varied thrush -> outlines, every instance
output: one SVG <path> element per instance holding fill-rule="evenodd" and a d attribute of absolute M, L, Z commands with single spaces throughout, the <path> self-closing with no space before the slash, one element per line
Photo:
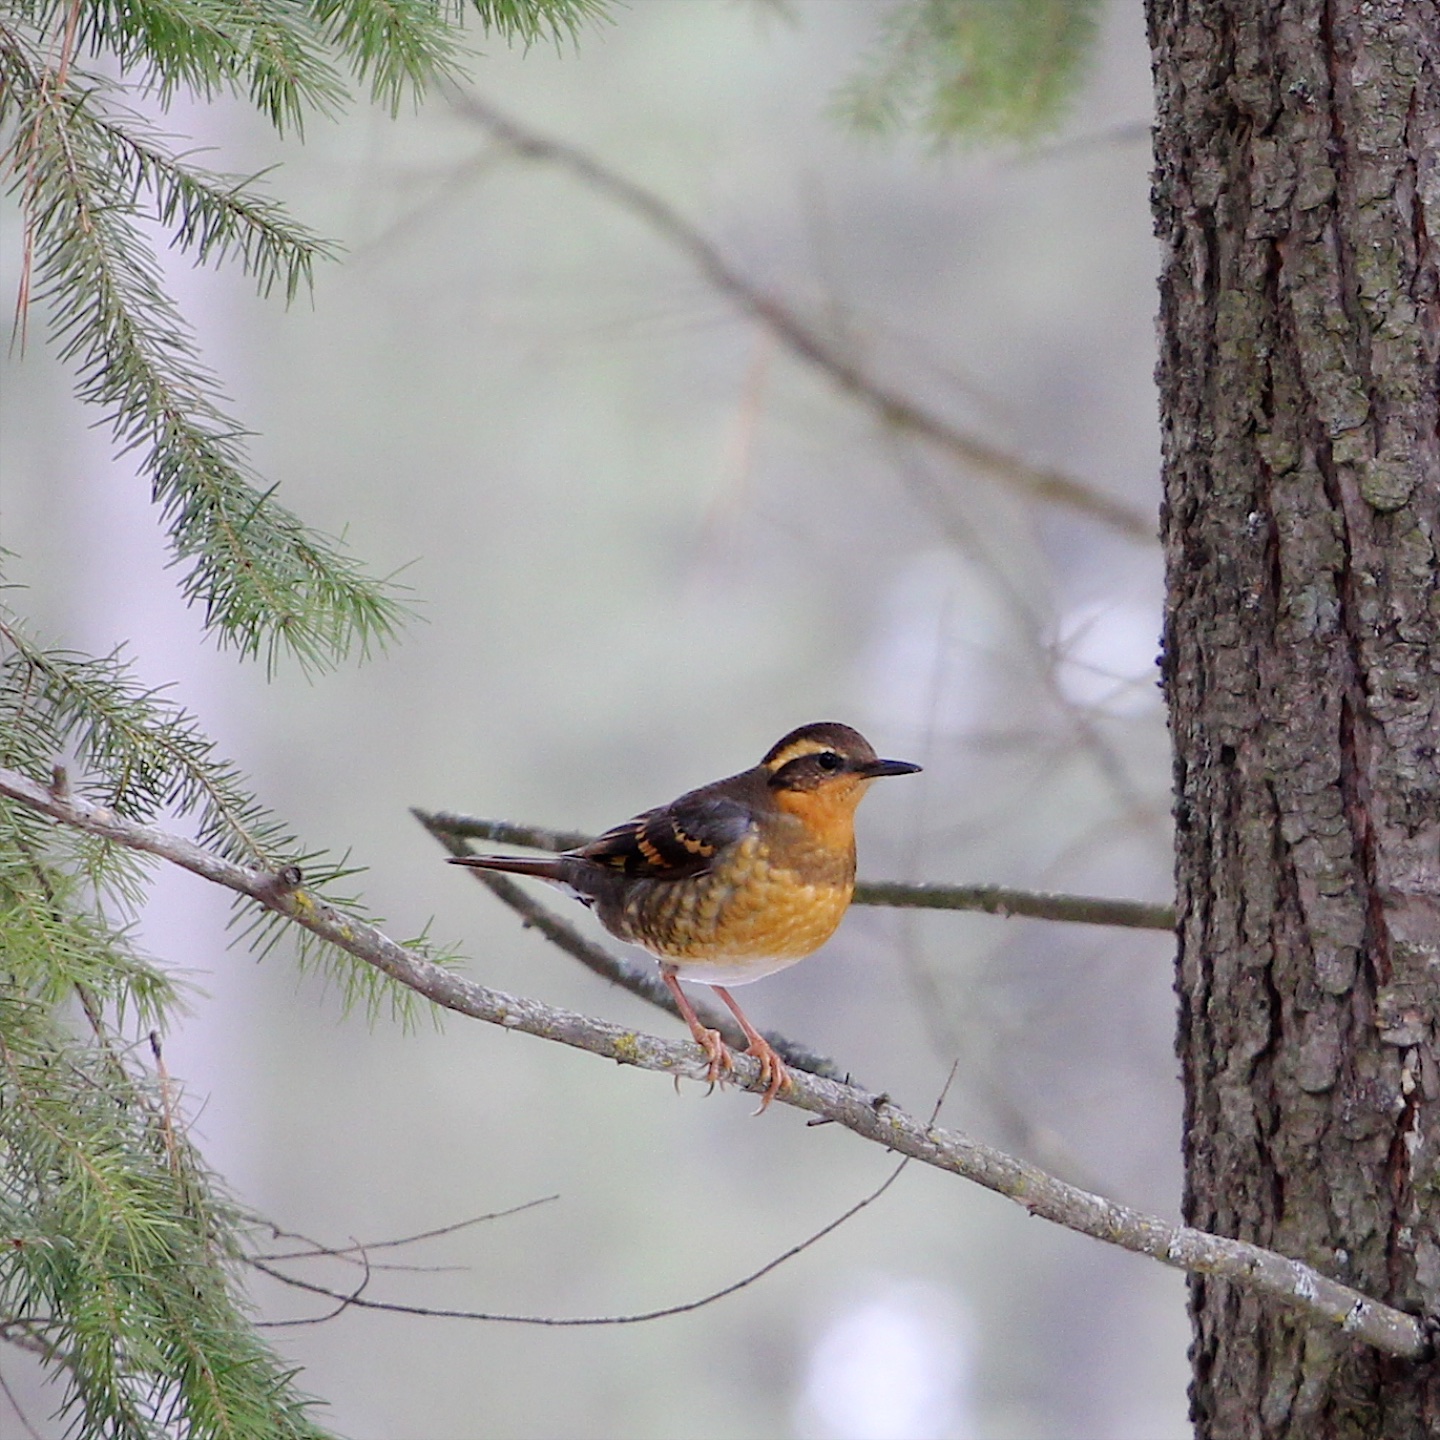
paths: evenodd
<path fill-rule="evenodd" d="M 793 964 L 818 949 L 836 929 L 853 895 L 856 861 L 853 821 L 856 807 L 874 778 L 918 772 L 918 764 L 878 758 L 870 743 L 850 726 L 828 722 L 800 726 L 776 743 L 757 766 L 682 795 L 667 806 L 643 812 L 580 848 L 549 857 L 464 856 L 450 863 L 533 876 L 561 885 L 593 909 L 608 932 L 657 956 L 663 978 L 708 1061 L 710 1082 L 722 1081 L 733 1068 L 733 1057 L 718 1032 L 703 1026 L 679 983 L 680 976 L 710 985 L 735 1016 L 749 1043 L 747 1053 L 759 1061 L 764 1090 L 762 1112 L 790 1079 L 779 1055 L 746 1018 L 726 987 L 751 982 Z"/>

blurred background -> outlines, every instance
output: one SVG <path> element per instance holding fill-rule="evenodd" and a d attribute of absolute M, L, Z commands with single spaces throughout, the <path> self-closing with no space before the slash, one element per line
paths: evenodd
<path fill-rule="evenodd" d="M 239 108 L 174 109 L 167 123 L 242 172 L 280 163 L 269 187 L 349 253 L 288 313 L 235 277 L 171 267 L 170 277 L 253 437 L 253 459 L 290 508 L 408 587 L 419 619 L 391 652 L 312 684 L 290 666 L 273 679 L 208 648 L 175 591 L 147 493 L 70 396 L 71 382 L 34 336 L 0 397 L 0 532 L 39 636 L 101 652 L 128 638 L 140 673 L 191 708 L 297 832 L 368 867 L 363 893 L 394 934 L 458 943 L 482 982 L 675 1037 L 680 1029 L 528 934 L 410 818 L 412 804 L 592 831 L 751 763 L 794 724 L 843 719 L 926 774 L 876 789 L 860 814 L 861 875 L 1169 898 L 1168 753 L 1154 665 L 1162 599 L 1158 545 L 1029 498 L 876 419 L 743 311 L 643 219 L 556 164 L 514 158 L 455 99 L 395 119 L 361 108 L 285 147 Z M 1158 507 L 1148 169 L 1149 68 L 1140 8 L 1111 4 L 1087 82 L 1060 137 L 1028 150 L 930 152 L 919 141 L 863 142 L 833 120 L 831 100 L 873 43 L 883 3 L 649 1 L 559 48 L 476 45 L 474 90 L 526 127 L 579 147 L 677 209 L 754 286 L 788 304 L 877 377 L 1002 451 L 1076 476 L 1145 517 Z M 377 1258 L 434 1268 L 373 1274 L 366 1298 L 538 1316 L 617 1316 L 690 1300 L 742 1277 L 823 1226 L 882 1181 L 894 1158 L 781 1106 L 754 1120 L 751 1097 L 683 1085 L 456 1018 L 410 1031 L 356 1014 L 285 961 L 227 948 L 225 898 L 182 874 L 160 877 L 145 943 L 193 977 L 193 1016 L 166 1044 L 203 1152 L 244 1201 L 282 1226 L 336 1246 L 398 1238 L 553 1195 L 547 1204 Z M 913 1164 L 877 1204 L 755 1285 L 692 1314 L 644 1324 L 560 1329 L 359 1312 L 272 1332 L 337 1431 L 356 1437 L 803 1437 L 807 1440 L 1161 1440 L 1186 1434 L 1184 1285 L 1177 1274 L 1043 1224 L 1004 1200 Z M 821 955 L 743 993 L 755 1023 L 803 1038 L 912 1111 L 928 1113 L 957 1064 L 941 1119 L 1127 1203 L 1177 1214 L 1179 1115 L 1167 936 L 978 916 L 855 909 Z M 324 1315 L 326 1301 L 258 1282 L 254 1298 L 270 1321 Z M 7 1376 L 41 1434 L 53 1401 L 7 1362 Z M 334 1261 L 304 1273 L 342 1290 L 359 1277 Z"/>

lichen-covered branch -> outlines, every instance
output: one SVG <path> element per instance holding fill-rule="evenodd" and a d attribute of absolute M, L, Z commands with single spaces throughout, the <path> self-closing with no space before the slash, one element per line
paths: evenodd
<path fill-rule="evenodd" d="M 594 973 L 679 1019 L 681 1014 L 669 989 L 664 985 L 654 964 L 635 964 L 590 939 L 569 922 L 538 901 L 523 887 L 502 873 L 473 869 L 467 872 L 543 936 Z M 764 1035 L 789 1066 L 851 1084 L 851 1079 L 834 1060 L 773 1030 Z M 704 1025 L 720 1032 L 728 1045 L 742 1050 L 749 1043 L 732 1016 L 696 996 L 692 1002 Z M 472 853 L 461 832 L 446 823 L 455 817 L 433 815 L 412 807 L 413 815 L 454 856 Z M 560 832 L 539 832 L 551 838 L 564 838 Z M 569 848 L 545 845 L 539 848 Z"/>
<path fill-rule="evenodd" d="M 1116 1204 L 958 1132 L 933 1126 L 899 1109 L 884 1096 L 798 1071 L 779 1099 L 796 1108 L 835 1123 L 894 1152 L 966 1178 L 1022 1205 L 1028 1212 L 1075 1231 L 1193 1273 L 1225 1278 L 1391 1355 L 1414 1360 L 1432 1353 L 1424 1322 L 1372 1299 L 1297 1261 L 1244 1242 L 1208 1234 Z M 707 1065 L 694 1043 L 667 1041 L 597 1019 L 476 984 L 417 955 L 375 927 L 342 912 L 307 892 L 292 866 L 276 875 L 243 866 L 158 828 L 137 824 L 71 794 L 63 786 L 49 788 L 17 772 L 0 769 L 0 794 L 64 824 L 163 859 L 250 898 L 373 966 L 444 1008 L 508 1029 L 532 1034 L 635 1067 L 700 1080 Z M 735 1082 L 754 1093 L 761 1088 L 758 1064 L 744 1055 L 736 1057 Z"/>

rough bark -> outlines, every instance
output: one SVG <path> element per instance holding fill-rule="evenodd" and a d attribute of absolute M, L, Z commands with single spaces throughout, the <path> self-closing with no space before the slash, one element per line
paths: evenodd
<path fill-rule="evenodd" d="M 1440 1088 L 1434 1041 L 1440 1006 L 1440 606 L 1435 546 L 1440 520 L 1436 376 L 1440 210 L 1440 11 L 1418 0 L 1149 0 L 1158 107 L 1154 204 L 1162 251 L 1160 370 L 1168 595 L 1164 663 L 1175 751 L 1181 1056 L 1185 1085 L 1186 1220 L 1194 1226 L 1275 1248 L 1415 1314 L 1440 1311 Z M 1311 1328 L 1226 1281 L 1192 1280 L 1193 1418 L 1202 1437 L 1411 1437 L 1440 1433 L 1440 1377 L 1433 1363 L 1406 1365 Z"/>

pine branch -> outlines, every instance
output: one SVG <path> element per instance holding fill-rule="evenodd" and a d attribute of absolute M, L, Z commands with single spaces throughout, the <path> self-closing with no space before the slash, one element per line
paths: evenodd
<path fill-rule="evenodd" d="M 406 98 L 418 103 L 426 90 L 439 81 L 460 79 L 460 36 L 457 24 L 447 22 L 447 17 L 458 16 L 458 5 L 431 0 L 320 0 L 313 12 L 328 41 L 344 54 L 359 81 L 368 83 L 372 99 L 396 113 Z"/>
<path fill-rule="evenodd" d="M 917 129 L 939 144 L 959 140 L 1028 140 L 1056 125 L 1079 86 L 1099 28 L 1097 0 L 984 0 L 904 0 L 884 18 L 879 42 L 858 73 L 839 90 L 833 105 L 838 115 L 860 131 L 887 136 L 909 126 Z"/>
<path fill-rule="evenodd" d="M 894 1152 L 966 1178 L 1014 1201 L 1035 1216 L 1176 1268 L 1232 1282 L 1282 1303 L 1310 1322 L 1334 1328 L 1385 1353 L 1412 1360 L 1432 1354 L 1428 1324 L 1338 1282 L 1300 1262 L 1248 1243 L 1173 1224 L 1069 1185 L 1038 1168 L 957 1132 L 926 1125 L 880 1096 L 799 1071 L 777 1099 L 846 1128 Z M 482 986 L 424 960 L 377 929 L 337 910 L 307 892 L 294 874 L 272 874 L 241 866 L 177 836 L 125 820 L 110 811 L 43 786 L 18 773 L 0 769 L 0 793 L 57 821 L 156 856 L 253 900 L 373 966 L 442 1007 L 507 1029 L 532 1034 L 639 1068 L 695 1079 L 704 1078 L 707 1064 L 695 1044 L 669 1042 L 596 1019 Z M 735 1082 L 753 1093 L 762 1089 L 758 1064 L 744 1055 L 736 1057 Z"/>
<path fill-rule="evenodd" d="M 89 104 L 75 109 L 73 123 L 90 131 L 97 146 L 104 149 L 111 167 L 133 194 L 151 196 L 156 220 L 174 233 L 177 248 L 193 255 L 197 264 L 238 262 L 245 273 L 255 277 L 260 294 L 269 295 L 278 286 L 288 302 L 312 286 L 315 261 L 338 259 L 339 248 L 289 217 L 280 203 L 256 190 L 256 178 L 220 173 L 190 164 L 184 157 L 171 155 L 164 147 L 164 138 L 143 117 L 127 112 L 105 112 Z"/>
<path fill-rule="evenodd" d="M 575 40 L 582 25 L 607 19 L 608 8 L 605 0 L 470 0 L 486 31 L 492 30 L 513 41 L 519 41 L 526 46 L 548 40 L 559 46 L 562 42 Z"/>
<path fill-rule="evenodd" d="M 73 751 L 81 769 L 74 788 L 121 816 L 145 822 L 167 810 L 196 817 L 199 841 L 230 859 L 273 872 L 288 866 L 304 868 L 314 888 L 352 911 L 359 903 L 335 889 L 356 870 L 320 852 L 307 850 L 292 832 L 252 794 L 245 776 L 216 753 L 215 745 L 186 711 L 134 682 L 118 652 L 99 660 L 43 649 L 0 611 L 0 764 L 34 775 L 47 775 L 54 755 Z M 415 1011 L 413 991 L 390 984 L 374 967 L 355 965 L 348 956 L 300 931 L 299 964 L 317 967 L 338 985 L 347 1004 L 362 1002 L 372 1016 L 384 1007 L 408 1023 Z M 139 896 L 139 876 L 118 861 L 115 848 L 88 842 L 89 850 L 46 859 L 52 887 L 73 886 L 72 874 L 132 905 Z M 127 972 L 124 939 L 106 923 L 90 968 L 55 969 L 56 976 L 80 981 L 97 967 L 117 984 Z M 0 807 L 0 873 L 24 840 L 34 852 L 45 847 L 10 807 Z M 34 954 L 42 968 L 71 952 L 63 947 L 50 954 L 23 946 L 26 909 L 0 910 L 0 933 L 23 954 Z M 253 940 L 263 954 L 280 939 L 284 926 L 252 915 L 239 937 Z M 137 984 L 148 977 L 151 989 L 128 991 L 131 1006 L 158 1002 L 157 980 L 142 965 L 132 971 Z M 419 937 L 414 944 L 440 964 L 448 960 Z M 71 947 L 77 956 L 86 953 L 77 936 Z M 91 923 L 70 916 L 66 928 Z"/>
<path fill-rule="evenodd" d="M 295 839 L 281 832 L 278 822 L 254 800 L 237 770 L 217 758 L 214 742 L 202 732 L 193 717 L 155 691 L 144 690 L 131 677 L 120 650 L 98 659 L 46 649 L 30 640 L 14 619 L 0 611 L 0 637 L 13 652 L 0 660 L 0 714 L 18 734 L 30 729 L 37 765 L 73 746 L 86 776 L 98 777 L 105 803 L 130 818 L 150 819 L 167 807 L 199 815 L 201 838 L 234 858 L 272 867 L 299 859 Z"/>
<path fill-rule="evenodd" d="M 77 1433 L 151 1440 L 171 1425 L 200 1440 L 316 1440 L 320 1433 L 308 1416 L 309 1402 L 292 1390 L 291 1374 L 256 1337 L 233 1279 L 245 1219 L 227 1200 L 169 1117 L 168 1098 L 131 1070 L 109 1038 L 87 1049 L 72 1041 L 52 1012 L 0 978 L 0 1235 L 0 1323 L 40 1346 L 45 1365 L 66 1387 L 60 1414 L 75 1416 Z"/>
<path fill-rule="evenodd" d="M 207 101 L 224 92 L 245 96 L 278 130 L 302 131 L 307 114 L 334 114 L 346 98 L 346 89 L 328 54 L 325 40 L 308 7 L 250 4 L 240 0 L 131 0 L 122 7 L 103 1 L 82 6 L 81 49 L 93 54 L 113 53 L 125 71 L 141 76 L 139 88 L 155 94 L 166 108 L 177 93 L 187 92 Z"/>
<path fill-rule="evenodd" d="M 785 303 L 759 288 L 726 259 L 717 246 L 659 196 L 619 174 L 579 148 L 529 129 L 472 93 L 455 100 L 458 109 L 516 155 L 561 167 L 596 193 L 630 211 L 690 260 L 713 287 L 763 326 L 793 354 L 828 377 L 842 391 L 866 405 L 882 424 L 928 441 L 964 466 L 1034 500 L 1067 508 L 1135 540 L 1154 543 L 1157 523 L 1088 483 L 1058 469 L 1034 465 L 966 431 L 869 372 L 860 361 Z"/>
<path fill-rule="evenodd" d="M 1114 927 L 1174 931 L 1174 907 L 1129 900 L 1028 891 L 995 885 L 950 885 L 934 883 L 860 882 L 856 886 L 854 903 L 875 906 L 958 910 Z M 595 837 L 578 831 L 558 830 L 449 812 L 414 812 L 424 825 L 439 836 L 478 838 L 548 851 L 558 851 L 581 847 Z"/>
<path fill-rule="evenodd" d="M 181 583 L 185 598 L 200 605 L 207 628 L 246 657 L 263 655 L 271 667 L 285 651 L 312 668 L 333 664 L 357 647 L 363 655 L 392 636 L 403 610 L 387 587 L 365 578 L 356 563 L 278 504 L 247 465 L 240 426 L 225 413 L 215 380 L 199 361 L 192 335 L 164 287 L 157 262 L 139 227 L 148 206 L 203 258 L 239 257 L 264 287 L 282 281 L 288 293 L 307 280 L 314 258 L 327 252 L 309 233 L 284 221 L 277 207 L 220 178 L 164 159 L 150 137 L 103 107 L 114 88 L 95 76 L 82 89 L 73 70 L 62 80 L 12 27 L 0 30 L 0 121 L 15 136 L 5 157 L 15 174 L 26 226 L 26 294 L 48 302 L 61 358 L 76 367 L 80 399 L 102 408 L 122 450 L 137 449 L 169 530 L 175 558 L 187 567 Z"/>

